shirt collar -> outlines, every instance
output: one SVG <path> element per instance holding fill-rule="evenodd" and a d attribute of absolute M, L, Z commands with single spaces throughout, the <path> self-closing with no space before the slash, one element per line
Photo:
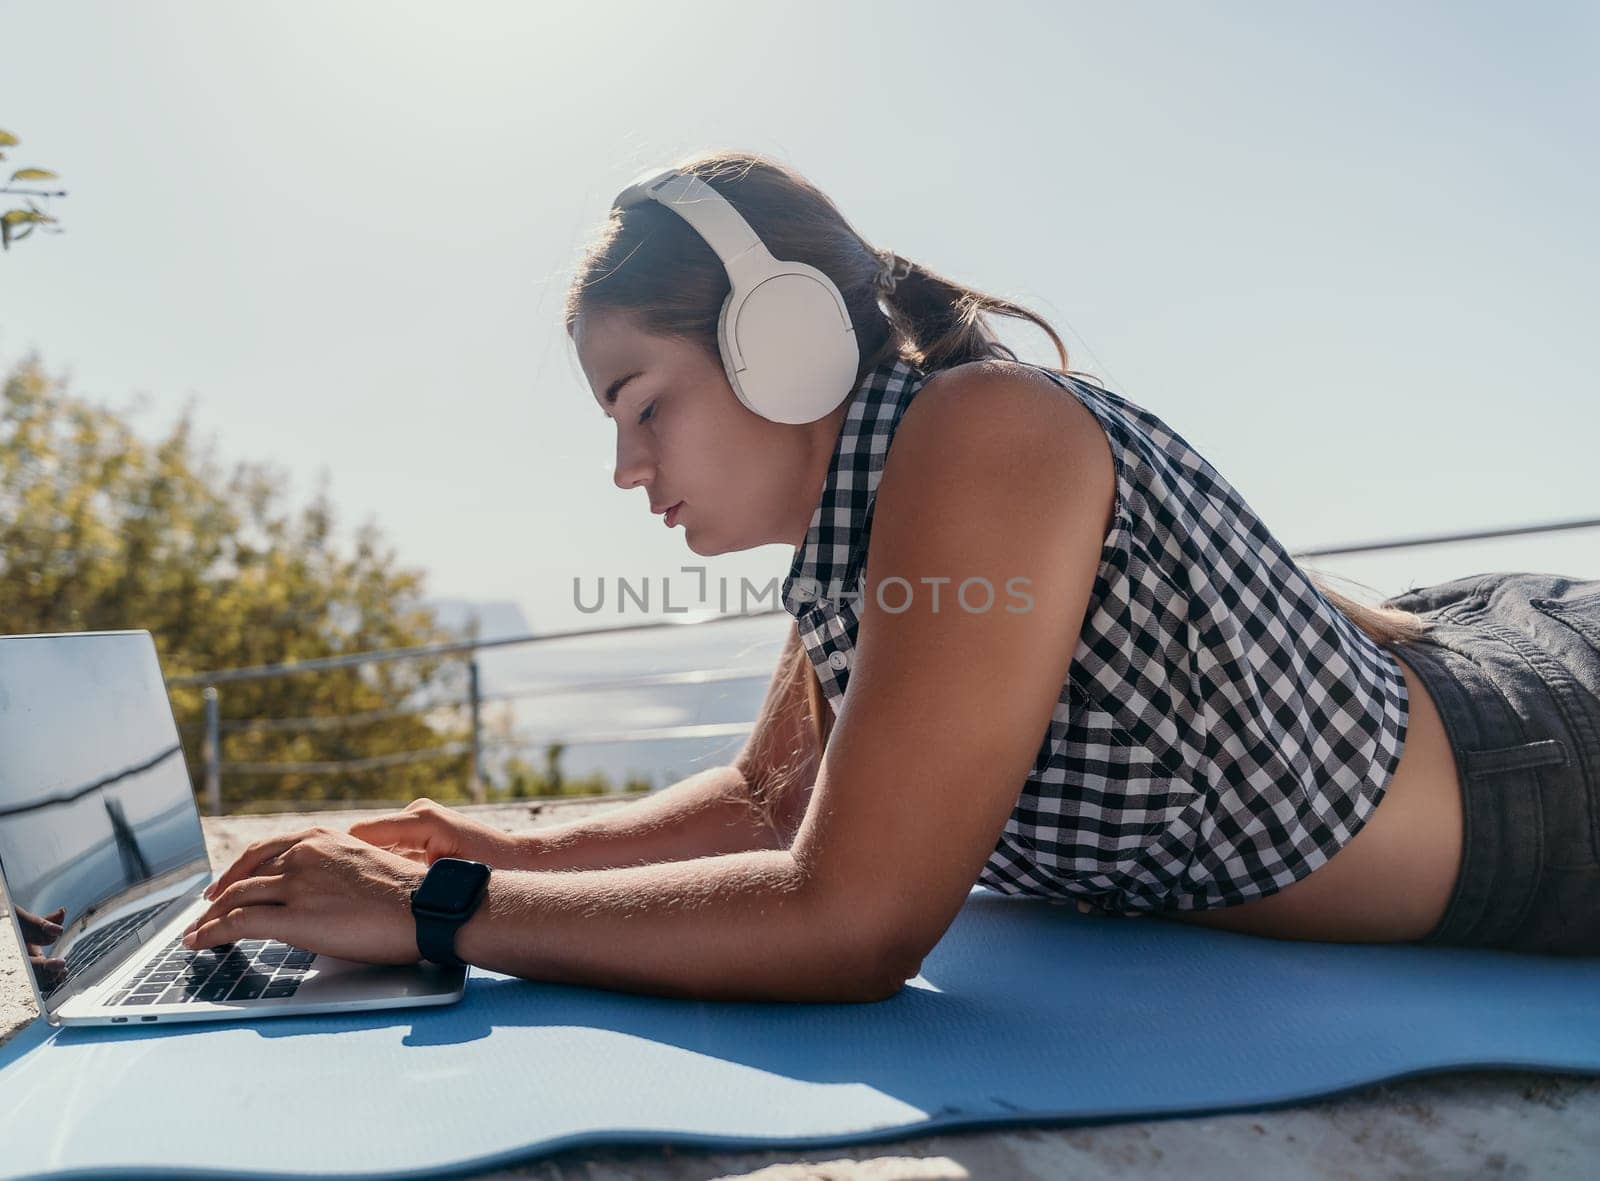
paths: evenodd
<path fill-rule="evenodd" d="M 900 357 L 892 357 L 866 373 L 852 393 L 821 494 L 802 545 L 797 548 L 781 592 L 784 608 L 797 617 L 824 598 L 833 599 L 855 591 L 853 575 L 859 577 L 859 552 L 869 530 L 872 507 L 891 437 L 914 394 L 929 376 Z"/>

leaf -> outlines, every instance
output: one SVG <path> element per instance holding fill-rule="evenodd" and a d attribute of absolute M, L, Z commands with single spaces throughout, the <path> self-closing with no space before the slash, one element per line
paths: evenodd
<path fill-rule="evenodd" d="M 15 146 L 20 142 L 15 136 L 8 132 L 0 130 L 0 146 Z"/>
<path fill-rule="evenodd" d="M 50 170 L 39 168 L 23 168 L 14 171 L 11 177 L 11 181 L 22 180 L 42 180 L 59 179 L 59 175 Z"/>

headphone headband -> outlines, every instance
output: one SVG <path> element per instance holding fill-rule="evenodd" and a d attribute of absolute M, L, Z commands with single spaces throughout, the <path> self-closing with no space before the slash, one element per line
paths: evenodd
<path fill-rule="evenodd" d="M 620 193 L 613 203 L 613 208 L 624 209 L 652 200 L 670 208 L 692 226 L 714 251 L 731 275 L 740 259 L 751 250 L 770 258 L 763 242 L 739 212 L 708 184 L 696 176 L 672 168 L 644 173 Z"/>

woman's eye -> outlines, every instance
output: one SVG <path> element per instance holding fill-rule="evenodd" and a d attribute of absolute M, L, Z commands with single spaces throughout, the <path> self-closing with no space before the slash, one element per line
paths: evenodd
<path fill-rule="evenodd" d="M 638 421 L 642 423 L 652 416 L 655 408 L 655 403 L 651 403 L 645 410 L 640 413 Z"/>

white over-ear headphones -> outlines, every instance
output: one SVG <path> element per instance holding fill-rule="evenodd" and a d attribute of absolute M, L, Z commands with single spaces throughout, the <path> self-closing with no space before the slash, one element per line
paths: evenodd
<path fill-rule="evenodd" d="M 805 263 L 775 259 L 757 234 L 725 198 L 699 177 L 670 168 L 643 174 L 618 195 L 612 206 L 621 210 L 651 199 L 678 214 L 706 241 L 724 265 L 732 285 L 717 322 L 719 346 L 728 381 L 741 403 L 755 413 L 774 422 L 797 424 L 819 420 L 840 405 L 852 391 L 861 357 L 847 306 L 831 278 Z"/>

